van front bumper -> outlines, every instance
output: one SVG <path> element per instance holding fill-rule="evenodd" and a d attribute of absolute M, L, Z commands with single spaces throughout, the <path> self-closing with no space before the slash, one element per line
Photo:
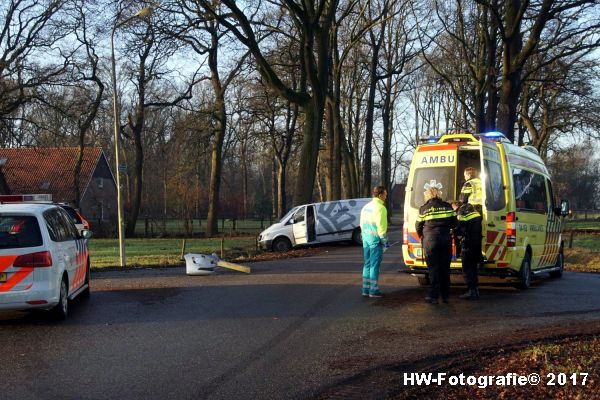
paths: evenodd
<path fill-rule="evenodd" d="M 271 250 L 272 248 L 272 244 L 273 240 L 269 239 L 270 240 L 264 240 L 258 241 L 258 243 L 259 247 L 263 250 Z"/>

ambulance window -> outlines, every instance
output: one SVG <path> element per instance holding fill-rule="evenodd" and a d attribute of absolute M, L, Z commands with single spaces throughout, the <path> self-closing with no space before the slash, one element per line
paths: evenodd
<path fill-rule="evenodd" d="M 486 208 L 491 211 L 496 211 L 504 209 L 505 205 L 504 190 L 504 185 L 502 179 L 502 172 L 500 163 L 485 159 L 484 164 L 486 175 Z"/>
<path fill-rule="evenodd" d="M 442 199 L 446 201 L 453 200 L 452 198 L 454 191 L 455 167 L 435 167 L 433 168 L 422 168 L 415 170 L 415 172 L 412 184 L 411 203 L 411 207 L 418 208 L 424 204 L 424 191 L 430 187 L 437 187 L 440 191 Z"/>
<path fill-rule="evenodd" d="M 553 209 L 556 207 L 556 203 L 553 192 L 552 187 L 551 181 L 547 179 L 546 179 L 549 196 L 548 196 L 550 203 L 551 209 Z"/>
<path fill-rule="evenodd" d="M 544 177 L 529 171 L 516 168 L 517 169 L 513 169 L 513 183 L 514 181 L 516 208 L 520 211 L 528 211 L 546 213 L 547 211 L 547 195 Z"/>

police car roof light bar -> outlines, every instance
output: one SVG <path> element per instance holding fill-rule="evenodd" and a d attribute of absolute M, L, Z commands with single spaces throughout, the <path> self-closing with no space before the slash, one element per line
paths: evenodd
<path fill-rule="evenodd" d="M 11 203 L 32 202 L 52 202 L 52 194 L 15 194 L 13 195 L 0 195 L 0 203 Z"/>

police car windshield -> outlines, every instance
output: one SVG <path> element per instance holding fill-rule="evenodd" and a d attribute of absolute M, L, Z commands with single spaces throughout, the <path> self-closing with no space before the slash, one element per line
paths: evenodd
<path fill-rule="evenodd" d="M 41 246 L 43 244 L 41 234 L 37 220 L 34 216 L 4 215 L 0 215 L 0 249 L 7 249 L 31 247 Z"/>
<path fill-rule="evenodd" d="M 446 201 L 454 200 L 452 197 L 455 192 L 455 168 L 451 166 L 445 167 L 419 168 L 415 171 L 412 184 L 411 203 L 411 207 L 418 208 L 424 204 L 424 191 L 430 187 L 435 187 L 440 191 L 442 199 Z"/>

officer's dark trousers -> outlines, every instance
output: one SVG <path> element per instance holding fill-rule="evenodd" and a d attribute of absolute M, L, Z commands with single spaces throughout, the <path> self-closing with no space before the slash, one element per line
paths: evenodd
<path fill-rule="evenodd" d="M 473 250 L 469 249 L 463 249 L 461 253 L 462 265 L 462 270 L 465 282 L 469 290 L 476 289 L 478 286 L 478 264 L 481 259 L 481 249 L 477 249 Z"/>
<path fill-rule="evenodd" d="M 423 240 L 423 245 L 425 253 L 425 258 L 428 268 L 431 285 L 429 293 L 429 297 L 436 299 L 441 295 L 442 299 L 447 299 L 450 294 L 450 265 L 452 256 L 451 239 L 449 235 L 446 237 L 437 235 L 432 239 L 427 239 L 427 236 Z"/>

